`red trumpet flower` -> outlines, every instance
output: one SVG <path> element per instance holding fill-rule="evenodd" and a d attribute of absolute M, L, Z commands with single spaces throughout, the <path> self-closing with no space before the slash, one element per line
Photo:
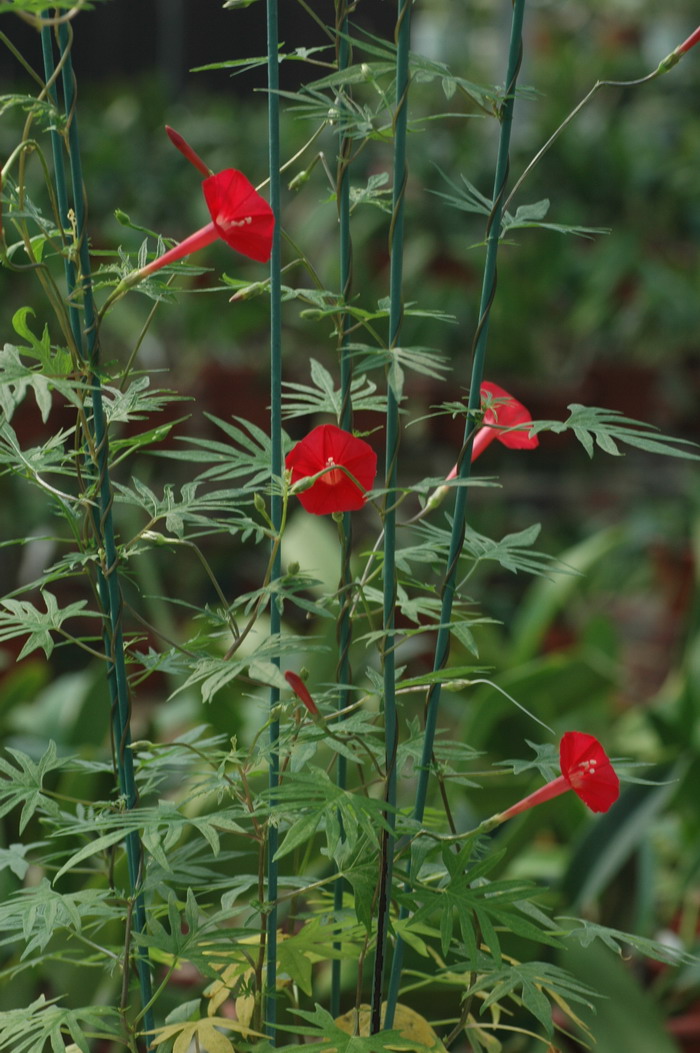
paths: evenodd
<path fill-rule="evenodd" d="M 483 381 L 480 388 L 482 402 L 489 400 L 488 408 L 484 411 L 483 425 L 476 433 L 472 444 L 471 463 L 496 439 L 508 448 L 531 449 L 538 447 L 539 441 L 537 435 L 529 436 L 527 426 L 532 423 L 532 416 L 523 404 L 518 401 L 506 391 L 492 382 Z M 447 494 L 449 487 L 442 485 L 435 490 L 425 506 L 424 513 L 438 506 Z M 458 469 L 456 464 L 448 474 L 447 481 L 456 478 Z"/>
<path fill-rule="evenodd" d="M 271 207 L 241 172 L 235 169 L 226 169 L 215 174 L 208 174 L 201 187 L 211 216 L 211 222 L 182 241 L 137 272 L 140 279 L 195 252 L 220 238 L 239 253 L 259 262 L 267 262 L 271 254 L 274 219 Z M 204 163 L 179 134 L 167 129 L 170 138 L 186 157 L 205 175 L 209 171 Z"/>
<path fill-rule="evenodd" d="M 517 449 L 532 449 L 538 447 L 539 441 L 537 435 L 529 436 L 527 426 L 532 423 L 532 417 L 526 407 L 498 385 L 484 380 L 480 387 L 482 403 L 489 398 L 490 403 L 484 414 L 483 425 L 477 432 L 474 438 L 471 458 L 473 462 L 495 438 L 507 447 Z"/>
<path fill-rule="evenodd" d="M 303 439 L 292 448 L 285 461 L 286 468 L 291 471 L 291 480 L 293 485 L 318 477 L 305 488 L 298 487 L 296 494 L 306 511 L 319 515 L 355 510 L 362 507 L 366 498 L 366 491 L 372 487 L 376 474 L 377 456 L 368 443 L 333 425 L 322 425 L 315 428 Z"/>
<path fill-rule="evenodd" d="M 562 775 L 529 795 L 499 815 L 499 823 L 571 789 L 593 812 L 606 812 L 619 797 L 619 780 L 602 746 L 594 736 L 579 732 L 566 732 L 560 741 L 560 764 Z"/>

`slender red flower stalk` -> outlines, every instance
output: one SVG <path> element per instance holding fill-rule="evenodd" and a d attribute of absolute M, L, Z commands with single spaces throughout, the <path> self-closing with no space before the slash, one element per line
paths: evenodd
<path fill-rule="evenodd" d="M 579 732 L 566 732 L 560 741 L 560 765 L 562 774 L 509 808 L 498 816 L 499 823 L 535 806 L 572 789 L 593 812 L 606 812 L 619 797 L 619 780 L 602 746 L 594 736 Z"/>
<path fill-rule="evenodd" d="M 213 174 L 211 170 L 182 136 L 170 126 L 166 125 L 165 130 L 172 143 L 185 157 L 191 163 L 207 178 Z"/>
<path fill-rule="evenodd" d="M 304 682 L 299 675 L 291 671 L 286 671 L 284 676 L 293 692 L 300 700 L 312 716 L 319 716 L 319 711 L 309 691 Z"/>
<path fill-rule="evenodd" d="M 532 417 L 526 407 L 501 387 L 491 382 L 483 381 L 480 387 L 482 402 L 487 401 L 488 405 L 484 413 L 483 425 L 476 433 L 472 444 L 471 459 L 472 463 L 495 439 L 508 448 L 533 449 L 539 446 L 538 435 L 529 436 L 527 425 L 532 424 Z M 428 500 L 424 511 L 429 511 L 438 506 L 450 488 L 444 485 L 437 488 Z M 447 481 L 456 478 L 459 466 L 455 465 L 447 476 Z"/>
<path fill-rule="evenodd" d="M 362 507 L 366 499 L 366 492 L 374 483 L 377 467 L 377 456 L 368 443 L 333 425 L 320 425 L 294 446 L 286 457 L 285 466 L 291 473 L 291 481 L 295 492 L 306 511 L 319 515 L 356 510 Z M 307 486 L 298 486 L 306 480 L 310 481 Z"/>
<path fill-rule="evenodd" d="M 258 193 L 246 177 L 237 169 L 226 169 L 205 179 L 202 188 L 212 221 L 129 277 L 131 283 L 183 258 L 220 238 L 239 253 L 260 262 L 268 262 L 271 252 L 274 217 L 270 205 Z"/>

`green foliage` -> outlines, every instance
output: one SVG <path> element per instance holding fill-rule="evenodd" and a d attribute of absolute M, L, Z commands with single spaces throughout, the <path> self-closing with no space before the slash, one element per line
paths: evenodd
<path fill-rule="evenodd" d="M 0 756 L 0 1050 L 113 1049 L 230 1052 L 308 1047 L 352 1053 L 407 1047 L 403 1025 L 366 1035 L 386 999 L 425 998 L 443 1037 L 410 1048 L 441 1050 L 459 1041 L 489 1053 L 557 1042 L 555 1030 L 595 1031 L 592 1014 L 607 981 L 639 1005 L 650 1001 L 623 967 L 628 952 L 665 963 L 671 1005 L 679 1006 L 691 970 L 698 825 L 693 778 L 697 774 L 698 624 L 688 624 L 688 648 L 658 698 L 624 711 L 618 700 L 626 641 L 598 599 L 655 576 L 654 547 L 664 530 L 640 516 L 570 546 L 541 527 L 552 489 L 577 490 L 564 476 L 542 482 L 538 466 L 570 431 L 589 455 L 663 455 L 694 462 L 698 448 L 618 409 L 569 404 L 569 417 L 535 420 L 526 429 L 544 440 L 539 454 L 501 451 L 502 477 L 444 479 L 484 411 L 468 412 L 466 354 L 477 327 L 478 256 L 501 202 L 492 185 L 493 144 L 514 101 L 549 115 L 552 104 L 528 88 L 479 85 L 479 62 L 406 52 L 404 22 L 385 36 L 361 29 L 341 2 L 330 26 L 303 0 L 298 10 L 325 43 L 199 67 L 244 75 L 271 62 L 303 72 L 301 88 L 267 93 L 283 119 L 284 171 L 269 174 L 283 201 L 283 266 L 270 272 L 235 255 L 235 276 L 211 279 L 212 264 L 187 261 L 138 283 L 136 272 L 172 243 L 157 227 L 202 222 L 155 145 L 134 146 L 139 130 L 111 136 L 125 157 L 101 157 L 86 184 L 91 230 L 76 217 L 83 188 L 68 189 L 62 175 L 80 162 L 75 112 L 60 88 L 28 84 L 0 98 L 4 152 L 2 253 L 12 331 L 0 354 L 0 472 L 3 488 L 3 553 L 18 553 L 2 570 L 0 724 L 7 741 Z M 536 350 L 548 301 L 530 266 L 530 234 L 514 247 L 510 232 L 539 228 L 585 239 L 547 239 L 546 281 L 571 280 L 571 329 L 585 344 L 594 330 L 617 331 L 606 315 L 630 269 L 596 238 L 606 227 L 549 222 L 551 191 L 534 181 L 529 201 L 500 214 L 499 298 L 488 297 L 477 331 L 499 333 L 492 377 L 512 361 L 544 388 L 559 359 Z M 362 511 L 314 519 L 304 511 L 280 461 L 293 445 L 280 423 L 302 428 L 329 421 L 386 444 L 384 465 Z M 648 778 L 632 778 L 612 812 L 588 824 L 573 793 L 500 826 L 501 811 L 559 773 L 556 741 L 531 742 L 533 722 L 552 736 L 573 725 L 595 729 L 619 754 L 656 762 Z M 191 139 L 209 142 L 214 167 L 263 168 L 259 113 L 208 127 L 198 103 Z M 289 350 L 279 396 L 267 407 L 266 331 L 281 322 Z M 50 11 L 71 16 L 43 41 L 68 49 L 88 5 L 59 0 Z M 93 150 L 106 149 L 111 105 L 95 116 L 80 96 Z M 617 1049 L 651 1047 L 634 1020 L 625 1028 L 610 1016 Z M 694 302 L 665 276 L 659 301 L 691 319 Z M 46 3 L 0 0 L 0 12 L 44 17 Z M 552 170 L 557 215 L 577 217 L 577 206 Z M 652 937 L 681 916 L 682 951 Z M 360 1035 L 347 1032 L 340 1001 L 357 1009 Z M 179 360 L 167 387 L 156 385 L 161 359 Z M 609 185 L 586 158 L 586 192 Z M 435 435 L 449 448 L 442 469 L 431 463 Z M 409 177 L 399 175 L 407 118 Z M 612 165 L 619 134 L 612 126 L 604 136 Z M 447 512 L 425 497 L 443 485 Z M 85 246 L 99 265 L 87 278 Z M 651 1013 L 648 1035 L 666 1035 Z M 639 165 L 656 176 L 657 154 Z M 526 122 L 515 154 L 529 147 Z M 594 488 L 606 475 L 594 460 Z M 31 279 L 43 299 L 29 302 Z"/>

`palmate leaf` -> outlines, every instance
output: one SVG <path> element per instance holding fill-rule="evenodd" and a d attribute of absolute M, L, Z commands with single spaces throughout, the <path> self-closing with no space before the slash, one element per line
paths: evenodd
<path fill-rule="evenodd" d="M 697 444 L 690 441 L 663 435 L 652 425 L 626 416 L 620 411 L 572 403 L 567 407 L 571 415 L 564 421 L 535 421 L 530 430 L 531 434 L 549 430 L 555 433 L 571 430 L 591 458 L 596 447 L 613 456 L 621 456 L 618 443 L 647 452 L 693 460 L 700 459 Z"/>
<path fill-rule="evenodd" d="M 272 661 L 285 655 L 297 655 L 327 650 L 326 645 L 315 643 L 308 637 L 285 633 L 281 636 L 269 635 L 256 646 L 255 651 L 243 657 L 235 656 L 231 659 L 207 654 L 188 661 L 187 667 L 191 675 L 172 693 L 171 698 L 191 687 L 199 685 L 204 703 L 211 701 L 216 694 L 230 684 L 244 672 L 260 683 L 283 688 L 289 687 Z"/>
<path fill-rule="evenodd" d="M 71 618 L 78 617 L 100 618 L 94 612 L 85 609 L 87 600 L 77 600 L 60 609 L 54 595 L 46 589 L 41 594 L 46 608 L 46 612 L 41 612 L 29 601 L 6 598 L 0 601 L 0 642 L 19 637 L 27 637 L 18 657 L 19 660 L 38 649 L 42 649 L 47 659 L 55 648 L 52 633 L 61 630 L 64 622 Z"/>
<path fill-rule="evenodd" d="M 145 539 L 151 542 L 167 544 L 169 538 L 158 534 L 154 529 L 161 521 L 165 528 L 179 540 L 218 531 L 230 533 L 241 533 L 246 537 L 256 533 L 259 541 L 265 531 L 263 525 L 246 514 L 241 506 L 252 504 L 252 496 L 247 490 L 233 489 L 200 492 L 202 478 L 183 484 L 178 496 L 169 484 L 165 485 L 162 498 L 158 496 L 135 476 L 132 487 L 115 484 L 116 499 L 143 509 L 149 517 L 150 527 Z"/>
<path fill-rule="evenodd" d="M 598 940 L 624 959 L 628 956 L 630 946 L 644 956 L 670 965 L 689 964 L 697 966 L 698 962 L 697 956 L 686 952 L 676 946 L 672 946 L 650 939 L 628 933 L 584 919 L 561 916 L 556 921 L 573 923 L 575 927 L 566 930 L 567 940 L 576 941 L 581 947 L 587 947 Z"/>
<path fill-rule="evenodd" d="M 27 113 L 31 113 L 36 120 L 42 123 L 46 129 L 61 127 L 65 121 L 65 117 L 49 100 L 37 98 L 31 95 L 17 94 L 5 94 L 0 96 L 0 116 L 4 115 L 7 111 L 17 107 Z M 2 4 L 0 4 L 0 11 L 2 11 Z"/>
<path fill-rule="evenodd" d="M 29 480 L 59 501 L 63 508 L 80 500 L 48 480 L 53 476 L 66 476 L 71 479 L 75 477 L 74 456 L 71 446 L 70 439 L 75 429 L 57 430 L 40 446 L 22 450 L 17 434 L 6 419 L 0 419 L 0 475 L 6 470 Z"/>
<path fill-rule="evenodd" d="M 103 1040 L 119 1049 L 123 1044 L 123 1027 L 121 1014 L 117 1008 L 102 1006 L 68 1009 L 55 1004 L 59 999 L 48 1000 L 42 995 L 23 1009 L 6 1010 L 0 1016 L 0 1050 L 15 1053 L 41 1053 L 49 1042 L 53 1051 L 65 1051 L 67 1041 L 74 1043 L 82 1053 L 89 1053 L 95 1041 Z"/>
<path fill-rule="evenodd" d="M 335 95 L 325 93 L 334 89 L 319 89 L 314 82 L 298 92 L 281 91 L 277 94 L 295 104 L 288 108 L 298 119 L 311 120 L 319 125 L 330 124 L 346 138 L 363 140 L 386 139 L 391 135 L 392 122 L 391 113 L 382 98 L 372 106 L 343 96 L 340 106 Z"/>
<path fill-rule="evenodd" d="M 314 836 L 317 830 L 324 830 L 330 854 L 332 858 L 340 847 L 344 858 L 353 853 L 360 839 L 376 846 L 379 829 L 391 830 L 385 816 L 388 807 L 385 802 L 347 791 L 335 784 L 323 769 L 307 766 L 305 770 L 288 773 L 284 783 L 269 794 L 273 803 L 273 814 L 279 821 L 290 820 L 291 824 L 274 858 L 279 859 Z"/>
<path fill-rule="evenodd" d="M 366 344 L 350 343 L 347 348 L 357 360 L 357 367 L 361 369 L 387 368 L 389 383 L 394 389 L 397 400 L 401 395 L 404 371 L 409 371 L 443 381 L 452 367 L 446 355 L 438 349 L 422 346 L 397 346 L 390 348 L 377 348 Z M 450 320 L 450 316 L 443 316 L 443 320 Z M 397 376 L 392 383 L 392 372 Z"/>
<path fill-rule="evenodd" d="M 537 202 L 520 206 L 514 215 L 506 211 L 501 218 L 500 238 L 504 238 L 508 230 L 536 227 L 561 233 L 589 238 L 595 235 L 609 233 L 609 228 L 595 228 L 544 222 L 544 217 L 548 212 L 550 205 L 549 199 L 543 199 Z M 428 191 L 439 197 L 458 210 L 485 216 L 492 215 L 494 201 L 480 192 L 477 187 L 461 174 L 461 185 L 454 182 L 436 165 L 443 179 L 452 189 L 451 193 L 435 190 Z"/>
<path fill-rule="evenodd" d="M 501 237 L 509 230 L 536 227 L 553 231 L 564 234 L 571 234 L 589 239 L 595 235 L 611 233 L 609 228 L 584 227 L 575 225 L 565 225 L 542 221 L 549 210 L 550 203 L 549 199 L 543 199 L 537 202 L 519 207 L 514 216 L 507 211 L 502 219 Z"/>
<path fill-rule="evenodd" d="M 541 1025 L 548 1036 L 553 1035 L 552 1008 L 551 1001 L 561 1004 L 575 1003 L 593 1009 L 593 999 L 602 997 L 600 993 L 582 983 L 564 970 L 550 963 L 535 961 L 497 965 L 483 972 L 473 984 L 465 991 L 465 998 L 485 991 L 486 995 L 481 1003 L 480 1014 L 484 1013 L 490 1006 L 497 1005 L 507 999 L 511 999 L 528 1010 Z"/>
<path fill-rule="evenodd" d="M 222 1030 L 231 1031 L 246 1039 L 253 1037 L 264 1037 L 261 1033 L 227 1017 L 212 1015 L 196 1021 L 168 1024 L 155 1029 L 150 1044 L 154 1047 L 167 1040 L 175 1039 L 171 1053 L 186 1053 L 193 1048 L 202 1049 L 210 1053 L 235 1053 L 234 1046 Z"/>
<path fill-rule="evenodd" d="M 36 762 L 26 754 L 12 747 L 6 747 L 6 751 L 12 758 L 15 763 L 11 763 L 6 759 L 0 756 L 0 817 L 5 815 L 14 807 L 22 805 L 19 826 L 20 834 L 38 808 L 47 815 L 57 815 L 59 811 L 57 803 L 43 794 L 43 778 L 46 773 L 63 767 L 66 761 L 58 758 L 55 742 L 51 741 L 42 757 Z"/>
<path fill-rule="evenodd" d="M 205 416 L 221 429 L 230 441 L 225 443 L 194 437 L 176 437 L 179 441 L 188 443 L 190 448 L 180 451 L 154 451 L 155 455 L 172 459 L 213 465 L 198 477 L 199 481 L 214 479 L 246 479 L 246 484 L 251 490 L 269 485 L 271 477 L 272 450 L 269 436 L 258 426 L 239 417 L 234 417 L 235 425 L 206 412 Z M 289 445 L 287 437 L 283 436 L 284 441 Z"/>
<path fill-rule="evenodd" d="M 401 1049 L 406 1047 L 406 1040 L 397 1029 L 382 1031 L 376 1034 L 367 1036 L 356 1036 L 342 1029 L 325 1009 L 316 1004 L 314 1012 L 298 1009 L 293 1010 L 294 1015 L 307 1021 L 308 1025 L 294 1024 L 294 1032 L 299 1035 L 306 1035 L 308 1040 L 303 1047 L 308 1050 L 325 1050 L 329 1053 L 382 1053 L 390 1049 Z M 298 1044 L 275 1047 L 276 1053 L 295 1053 L 299 1048 Z M 413 1040 L 410 1047 L 418 1053 L 428 1048 Z"/>
<path fill-rule="evenodd" d="M 365 204 L 373 205 L 390 215 L 392 207 L 391 201 L 392 191 L 387 185 L 390 177 L 387 172 L 371 174 L 365 186 L 350 186 L 351 215 L 358 205 Z"/>
<path fill-rule="evenodd" d="M 332 415 L 340 422 L 342 407 L 342 392 L 340 387 L 336 387 L 332 375 L 322 365 L 312 358 L 310 362 L 310 370 L 313 386 L 295 382 L 283 381 L 283 388 L 287 389 L 282 396 L 282 417 L 285 419 L 312 414 L 325 413 Z M 353 377 L 351 384 L 351 396 L 353 409 L 385 412 L 387 396 L 375 394 L 378 386 L 363 375 Z"/>
<path fill-rule="evenodd" d="M 486 944 L 496 965 L 502 964 L 498 931 L 502 929 L 538 944 L 561 945 L 558 933 L 542 926 L 540 919 L 532 917 L 525 906 L 533 893 L 532 883 L 522 880 L 501 880 L 489 881 L 487 875 L 502 859 L 503 851 L 493 852 L 483 859 L 476 858 L 474 842 L 469 842 L 456 854 L 451 846 L 441 845 L 440 851 L 444 872 L 442 882 L 436 886 L 436 871 L 430 875 L 430 883 L 420 880 L 416 881 L 413 892 L 400 894 L 398 898 L 411 908 L 418 904 L 414 917 L 417 923 L 428 923 L 434 916 L 439 919 L 441 948 L 443 957 L 453 948 L 463 947 L 462 952 L 470 962 L 476 961 L 479 944 Z M 455 927 L 459 935 L 455 941 Z"/>
<path fill-rule="evenodd" d="M 135 420 L 147 419 L 151 414 L 159 412 L 175 401 L 188 401 L 187 397 L 165 389 L 150 390 L 150 377 L 142 376 L 137 378 L 123 390 L 109 385 L 102 385 L 102 396 L 106 419 L 108 423 L 120 422 L 125 423 Z M 171 426 L 177 422 L 169 422 Z"/>
<path fill-rule="evenodd" d="M 140 832 L 145 846 L 165 872 L 170 870 L 169 853 L 186 833 L 189 837 L 194 830 L 204 839 L 212 856 L 217 856 L 220 850 L 220 834 L 240 833 L 244 832 L 238 821 L 243 812 L 235 805 L 206 814 L 186 815 L 187 799 L 179 806 L 165 799 L 152 807 L 137 807 L 124 812 L 92 815 L 84 819 L 79 817 L 71 822 L 65 821 L 61 829 L 63 836 L 73 835 L 86 839 L 86 843 L 69 857 L 57 872 L 55 880 L 80 864 L 125 839 L 128 834 Z"/>
<path fill-rule="evenodd" d="M 514 573 L 523 572 L 535 575 L 558 573 L 576 573 L 555 558 L 532 549 L 541 529 L 540 524 L 534 524 L 524 530 L 506 535 L 500 540 L 491 539 L 469 528 L 466 529 L 462 558 L 471 559 L 477 564 L 486 560 L 496 561 L 507 570 Z M 436 553 L 436 562 L 440 564 L 451 543 L 451 532 L 438 525 L 424 521 L 415 525 L 414 529 L 427 547 Z M 446 518 L 451 524 L 451 516 Z"/>
<path fill-rule="evenodd" d="M 499 541 L 486 537 L 467 527 L 464 547 L 466 552 L 472 556 L 476 562 L 487 560 L 496 560 L 505 569 L 514 573 L 523 572 L 535 575 L 540 575 L 553 572 L 562 573 L 576 573 L 548 554 L 535 551 L 531 547 L 539 535 L 541 528 L 540 524 L 534 524 L 521 531 L 506 535 Z"/>
<path fill-rule="evenodd" d="M 0 906 L 0 931 L 3 935 L 2 944 L 7 945 L 23 943 L 20 960 L 31 963 L 37 955 L 43 954 L 53 937 L 59 932 L 79 934 L 96 926 L 109 925 L 124 921 L 127 910 L 126 904 L 117 902 L 111 890 L 93 888 L 61 893 L 54 889 L 47 879 L 43 878 L 38 885 L 21 889 L 8 897 Z"/>

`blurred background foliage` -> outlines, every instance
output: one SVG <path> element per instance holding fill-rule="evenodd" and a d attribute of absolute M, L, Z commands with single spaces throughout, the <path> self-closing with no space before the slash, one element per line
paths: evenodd
<path fill-rule="evenodd" d="M 695 465 L 636 454 L 590 460 L 568 435 L 545 437 L 536 455 L 514 453 L 494 443 L 479 469 L 500 477 L 501 489 L 481 489 L 472 504 L 473 526 L 492 537 L 542 522 L 540 546 L 581 572 L 532 582 L 497 569 L 479 578 L 474 594 L 494 623 L 477 629 L 479 659 L 503 688 L 560 732 L 574 726 L 601 736 L 611 754 L 645 760 L 662 786 L 631 785 L 619 809 L 595 823 L 568 797 L 520 818 L 503 831 L 511 871 L 544 880 L 550 902 L 650 936 L 664 932 L 696 948 L 700 893 L 700 612 L 697 583 L 700 548 L 700 495 Z M 610 234 L 586 239 L 521 229 L 502 250 L 486 374 L 527 403 L 535 418 L 563 418 L 571 401 L 620 409 L 682 438 L 700 439 L 700 56 L 693 52 L 670 74 L 646 86 L 602 89 L 527 179 L 514 205 L 550 198 L 550 221 L 610 228 Z M 143 235 L 117 222 L 118 208 L 135 223 L 179 239 L 207 221 L 198 178 L 164 137 L 165 122 L 179 130 L 214 170 L 239 165 L 256 184 L 265 177 L 267 149 L 263 70 L 188 72 L 194 67 L 264 54 L 263 4 L 226 11 L 219 0 L 113 0 L 76 20 L 74 53 L 93 252 L 136 251 Z M 463 174 L 489 197 L 498 127 L 473 107 L 418 78 L 412 91 L 405 298 L 455 316 L 455 325 L 408 318 L 404 342 L 440 346 L 455 368 L 446 385 L 423 377 L 407 382 L 412 416 L 464 393 L 482 264 L 483 218 L 451 210 L 433 195 Z M 596 80 L 643 77 L 694 28 L 698 8 L 688 0 L 659 5 L 649 0 L 538 0 L 527 13 L 523 94 L 517 105 L 511 168 L 514 178 Z M 222 271 L 237 279 L 259 281 L 259 268 L 217 244 L 174 306 L 160 306 L 138 362 L 190 400 L 168 412 L 189 417 L 179 433 L 221 438 L 204 414 L 243 417 L 267 426 L 267 297 L 230 304 L 226 291 L 212 292 Z M 100 672 L 69 648 L 14 664 L 18 648 L 0 647 L 0 732 L 5 742 L 39 754 L 50 737 L 64 750 L 102 755 L 108 728 Z M 651 990 L 660 1009 L 652 1022 L 631 1011 L 623 1044 L 610 1045 L 615 1023 L 590 1021 L 603 1050 L 698 1050 L 685 1032 L 700 1015 L 697 970 L 661 970 L 637 960 L 630 978 L 617 960 L 566 962 L 585 979 L 604 974 L 609 987 L 632 982 L 626 1006 Z M 509 9 L 484 1 L 424 0 L 416 5 L 413 49 L 477 83 L 492 84 L 501 75 Z M 496 760 L 528 755 L 524 739 L 540 739 L 534 724 L 485 685 L 446 703 L 448 730 Z M 171 685 L 165 676 L 150 680 L 136 697 L 134 736 L 167 737 L 204 719 L 226 734 L 245 733 L 251 700 L 231 688 L 204 711 L 193 693 L 165 703 Z M 300 189 L 284 195 L 284 229 L 304 247 L 328 288 L 334 288 L 336 212 L 320 162 Z M 177 638 L 184 615 L 149 596 L 184 595 L 201 605 L 214 598 L 196 560 L 164 551 L 161 559 L 131 568 L 151 619 Z M 356 288 L 365 307 L 387 292 L 387 217 L 380 208 L 363 205 L 353 214 Z M 441 415 L 407 428 L 401 453 L 414 478 L 450 469 L 462 423 Z M 288 378 L 306 380 L 310 356 L 334 369 L 330 323 L 310 320 L 293 301 L 284 316 Z M 0 532 L 3 539 L 51 534 L 47 513 L 19 479 L 0 477 Z M 124 363 L 152 304 L 134 294 L 110 314 L 103 333 L 104 358 Z M 312 540 L 321 578 L 336 574 L 332 524 L 293 520 L 284 557 L 291 562 Z M 220 537 L 206 552 L 229 594 L 256 583 L 257 559 Z M 2 339 L 13 343 L 12 312 L 29 304 L 43 327 L 45 309 L 28 277 L 1 271 Z M 38 540 L 0 561 L 3 594 L 30 580 L 51 556 Z M 286 3 L 281 34 L 285 51 L 324 44 L 323 33 L 299 6 Z M 458 823 L 469 821 L 517 797 L 512 784 L 484 805 L 482 792 L 464 787 L 457 808 Z M 144 454 L 135 469 L 149 485 L 184 481 L 188 466 Z M 394 16 L 393 4 L 360 0 L 356 20 L 366 30 L 387 39 Z M 376 141 L 359 158 L 353 177 L 359 186 L 388 170 L 389 151 Z M 6 14 L 0 27 L 39 69 L 39 38 Z M 27 401 L 14 422 L 23 442 L 33 446 L 48 434 L 33 403 Z M 293 156 L 313 129 L 286 109 L 282 157 Z M 0 92 L 32 90 L 22 69 L 4 49 Z M 289 92 L 322 71 L 300 62 L 282 63 L 282 87 Z M 0 119 L 0 157 L 9 155 L 24 117 L 13 109 Z M 335 662 L 309 659 L 315 681 L 333 681 Z M 335 141 L 328 130 L 317 143 L 333 169 Z M 10 1005 L 35 986 L 25 975 L 15 982 Z M 0 890 L 17 886 L 17 877 L 8 868 L 0 872 Z M 285 276 L 290 285 L 312 284 L 299 268 Z M 428 657 L 418 649 L 403 656 L 420 670 Z M 332 20 L 331 2 L 311 5 L 321 19 Z M 1 847 L 18 837 L 8 817 Z M 289 170 L 289 180 L 310 162 L 312 151 Z M 312 421 L 300 420 L 288 430 L 298 438 Z"/>

